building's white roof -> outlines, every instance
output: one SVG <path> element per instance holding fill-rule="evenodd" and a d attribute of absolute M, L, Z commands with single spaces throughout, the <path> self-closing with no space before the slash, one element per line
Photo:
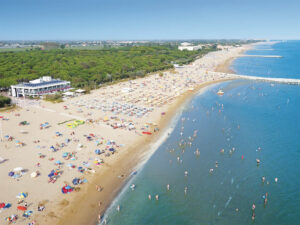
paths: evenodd
<path fill-rule="evenodd" d="M 84 93 L 86 91 L 82 89 L 79 89 L 74 92 L 79 93 Z"/>
<path fill-rule="evenodd" d="M 68 96 L 73 96 L 74 94 L 74 92 L 66 92 L 62 94 Z"/>
<path fill-rule="evenodd" d="M 55 79 L 49 79 L 49 77 L 45 77 L 31 81 L 28 83 L 21 83 L 16 85 L 12 85 L 12 86 L 22 88 L 39 88 L 47 86 L 57 85 L 66 83 L 67 81 Z M 45 78 L 47 79 L 44 79 Z"/>
<path fill-rule="evenodd" d="M 183 42 L 182 44 L 181 42 L 181 46 L 190 46 L 191 44 L 187 42 Z"/>

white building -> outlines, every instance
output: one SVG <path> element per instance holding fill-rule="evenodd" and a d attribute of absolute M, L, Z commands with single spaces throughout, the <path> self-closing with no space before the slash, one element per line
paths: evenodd
<path fill-rule="evenodd" d="M 191 45 L 191 44 L 187 42 L 183 42 L 179 47 L 178 45 L 178 49 L 182 51 L 184 50 L 193 51 L 197 50 L 202 49 L 202 45 L 196 45 L 198 46 Z"/>
<path fill-rule="evenodd" d="M 11 95 L 15 97 L 26 96 L 37 96 L 54 93 L 59 91 L 63 91 L 67 90 L 71 88 L 70 83 L 70 81 L 66 81 L 57 79 L 53 79 L 49 76 L 45 76 L 38 79 L 30 81 L 29 83 L 21 83 L 16 85 L 12 85 L 11 88 Z"/>

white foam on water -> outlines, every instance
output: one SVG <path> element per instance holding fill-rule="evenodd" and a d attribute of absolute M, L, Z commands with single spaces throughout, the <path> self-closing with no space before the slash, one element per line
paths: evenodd
<path fill-rule="evenodd" d="M 234 182 L 234 178 L 231 178 L 231 184 L 235 183 Z"/>
<path fill-rule="evenodd" d="M 231 195 L 228 200 L 225 204 L 225 208 L 227 208 L 232 199 Z"/>

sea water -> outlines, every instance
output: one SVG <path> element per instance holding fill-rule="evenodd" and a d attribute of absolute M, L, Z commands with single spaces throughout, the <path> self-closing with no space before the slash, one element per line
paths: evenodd
<path fill-rule="evenodd" d="M 133 176 L 122 192 L 107 211 L 105 217 L 107 224 L 118 225 L 221 225 L 244 225 L 249 224 L 274 225 L 300 225 L 300 86 L 294 85 L 238 80 L 211 86 L 205 93 L 195 96 L 186 106 L 176 123 L 173 131 L 142 168 Z M 300 42 L 295 41 L 279 42 L 280 43 L 259 45 L 254 49 L 245 54 L 280 55 L 284 58 L 261 58 L 245 57 L 235 60 L 232 67 L 237 73 L 258 76 L 300 78 Z M 255 219 L 252 221 L 252 204 L 256 204 L 255 213 Z M 216 94 L 220 88 L 226 93 L 221 97 Z M 263 196 L 268 192 L 268 201 L 265 205 Z M 136 186 L 134 190 L 129 187 L 133 182 Z M 198 148 L 200 155 L 194 154 Z M 119 204 L 120 211 L 115 210 Z M 256 159 L 261 160 L 258 165 Z M 171 186 L 167 191 L 167 184 Z M 147 196 L 151 194 L 151 201 Z M 261 182 L 264 176 L 266 181 Z M 154 199 L 157 194 L 159 199 Z"/>

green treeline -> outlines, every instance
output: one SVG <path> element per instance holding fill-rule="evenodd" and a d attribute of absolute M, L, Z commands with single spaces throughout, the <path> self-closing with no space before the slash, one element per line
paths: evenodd
<path fill-rule="evenodd" d="M 11 104 L 11 99 L 5 96 L 0 95 L 0 108 L 7 106 Z"/>
<path fill-rule="evenodd" d="M 88 86 L 93 87 L 98 84 L 114 80 L 139 77 L 151 72 L 172 68 L 172 63 L 184 64 L 192 61 L 198 56 L 205 54 L 210 51 L 216 50 L 215 46 L 196 51 L 178 51 L 177 46 L 167 45 L 154 45 L 152 46 L 135 46 L 115 48 L 106 48 L 99 50 L 76 50 L 64 49 L 42 50 L 37 50 L 18 52 L 0 52 L 0 87 L 8 87 L 19 82 L 24 82 L 44 76 L 50 76 L 70 81 L 73 87 L 84 87 Z"/>

